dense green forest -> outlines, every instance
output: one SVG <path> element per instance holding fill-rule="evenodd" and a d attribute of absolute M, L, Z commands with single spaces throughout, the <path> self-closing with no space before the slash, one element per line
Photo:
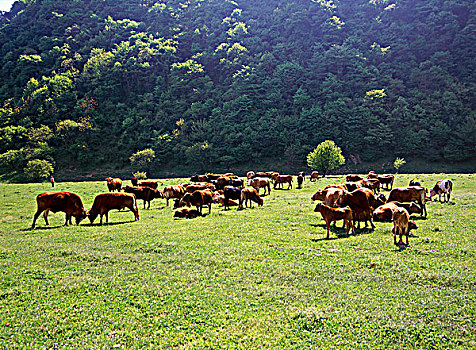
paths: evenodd
<path fill-rule="evenodd" d="M 157 155 L 153 170 L 189 169 L 195 171 L 275 164 L 290 168 L 304 166 L 307 154 L 325 139 L 334 140 L 342 149 L 347 160 L 367 162 L 401 157 L 456 164 L 475 160 L 476 148 L 476 5 L 474 0 L 196 0 L 21 0 L 0 17 L 0 163 L 2 173 L 21 172 L 30 159 L 47 159 L 59 170 L 81 169 L 91 172 L 106 168 L 121 169 L 128 166 L 130 154 L 151 147 Z"/>

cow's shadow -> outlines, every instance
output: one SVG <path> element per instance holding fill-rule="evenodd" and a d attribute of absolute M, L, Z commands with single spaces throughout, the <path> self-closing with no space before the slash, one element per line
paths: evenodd
<path fill-rule="evenodd" d="M 57 228 L 67 227 L 64 225 L 60 225 L 56 226 L 37 226 L 34 228 L 29 227 L 29 228 L 21 229 L 18 231 L 22 232 L 39 231 L 46 230 L 59 229 Z M 68 225 L 71 226 L 73 225 Z"/>
<path fill-rule="evenodd" d="M 422 216 L 420 216 L 417 214 L 415 214 L 419 216 L 411 216 L 410 217 L 411 220 L 419 221 L 423 220 L 427 220 L 429 218 Z"/>
<path fill-rule="evenodd" d="M 112 222 L 100 224 L 101 223 L 87 223 L 80 226 L 89 227 L 106 226 L 112 226 L 121 225 L 129 223 L 133 223 L 137 220 L 130 220 L 130 221 Z"/>
<path fill-rule="evenodd" d="M 340 227 L 336 226 L 333 226 L 331 223 L 330 229 L 330 233 L 332 233 L 336 236 L 327 238 L 325 236 L 322 238 L 314 238 L 310 240 L 314 242 L 333 240 L 348 238 L 348 237 L 353 236 L 352 231 L 351 229 L 347 235 L 346 230 L 346 228 L 341 226 Z M 367 234 L 368 234 L 374 231 L 374 229 L 370 228 L 362 228 L 358 229 L 354 227 L 354 228 L 356 235 Z M 325 223 L 323 224 L 310 224 L 310 226 L 317 228 L 319 227 L 324 229 L 324 234 L 326 235 L 327 231 L 327 228 Z"/>

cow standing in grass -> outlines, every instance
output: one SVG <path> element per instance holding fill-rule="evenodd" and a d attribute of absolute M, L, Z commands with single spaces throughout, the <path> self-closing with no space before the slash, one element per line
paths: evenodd
<path fill-rule="evenodd" d="M 77 194 L 64 191 L 59 192 L 48 192 L 39 194 L 36 198 L 37 206 L 37 210 L 35 214 L 31 228 L 35 228 L 36 221 L 41 213 L 44 212 L 43 214 L 46 225 L 49 225 L 48 218 L 49 211 L 55 213 L 60 211 L 65 212 L 66 216 L 64 225 L 72 224 L 72 217 L 74 217 L 77 225 L 87 216 L 81 199 Z"/>

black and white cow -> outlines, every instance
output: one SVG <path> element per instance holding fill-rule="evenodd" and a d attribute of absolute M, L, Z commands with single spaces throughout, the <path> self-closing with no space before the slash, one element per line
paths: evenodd
<path fill-rule="evenodd" d="M 415 180 L 411 180 L 409 183 L 409 186 L 421 186 L 421 183 L 419 181 Z"/>
<path fill-rule="evenodd" d="M 444 198 L 444 202 L 449 202 L 451 193 L 452 191 L 453 184 L 451 180 L 449 179 L 444 179 L 446 180 L 441 180 L 437 182 L 433 189 L 430 192 L 430 198 L 436 195 L 439 195 L 439 201 L 441 201 L 441 196 L 443 193 Z"/>

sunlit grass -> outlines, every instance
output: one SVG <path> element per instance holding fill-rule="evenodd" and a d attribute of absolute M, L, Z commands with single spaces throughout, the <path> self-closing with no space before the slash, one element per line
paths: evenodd
<path fill-rule="evenodd" d="M 310 196 L 318 187 L 341 181 L 341 177 L 320 179 L 316 184 L 306 181 L 303 190 L 279 190 L 264 198 L 264 206 L 238 211 L 214 206 L 210 215 L 192 220 L 173 220 L 173 208 L 165 207 L 165 200 L 153 200 L 150 210 L 140 210 L 141 220 L 133 223 L 133 214 L 128 211 L 110 213 L 110 225 L 87 225 L 63 227 L 64 213 L 50 214 L 50 227 L 46 227 L 41 216 L 37 222 L 38 230 L 28 231 L 36 208 L 35 198 L 38 193 L 51 190 L 48 184 L 0 185 L 0 274 L 0 348 L 112 348 L 178 347 L 201 348 L 396 348 L 472 348 L 476 347 L 475 266 L 475 216 L 476 182 L 473 175 L 439 175 L 397 176 L 396 186 L 406 185 L 411 178 L 418 178 L 428 188 L 438 179 L 450 177 L 454 182 L 454 193 L 450 204 L 428 203 L 428 220 L 415 217 L 419 227 L 406 250 L 399 250 L 393 244 L 390 223 L 377 223 L 375 231 L 358 230 L 357 236 L 346 236 L 340 222 L 327 241 L 324 223 L 315 212 Z M 58 183 L 55 190 L 68 190 L 80 194 L 87 210 L 91 206 L 95 195 L 106 190 L 106 182 L 84 182 L 80 183 Z M 180 183 L 186 179 L 167 180 L 165 184 Z"/>

